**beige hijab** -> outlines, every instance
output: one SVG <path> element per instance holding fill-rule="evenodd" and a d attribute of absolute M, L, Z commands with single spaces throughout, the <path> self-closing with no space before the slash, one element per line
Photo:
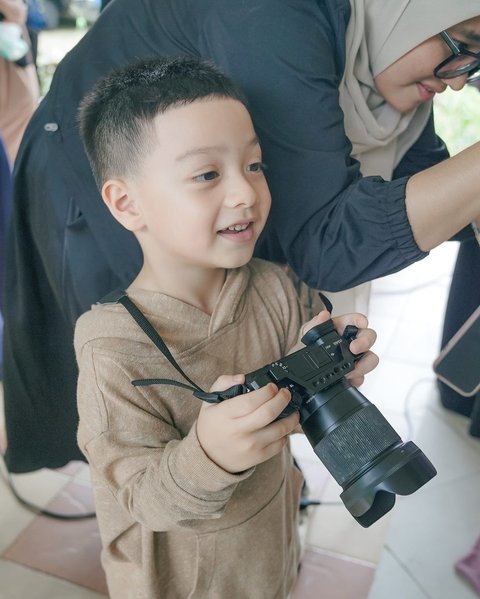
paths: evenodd
<path fill-rule="evenodd" d="M 374 77 L 422 42 L 443 30 L 465 20 L 480 15 L 480 0 L 350 0 L 352 12 L 347 31 L 346 42 L 346 69 L 340 88 L 340 104 L 345 116 L 345 131 L 353 146 L 352 155 L 360 162 L 363 175 L 378 175 L 390 180 L 394 169 L 406 152 L 418 138 L 428 120 L 431 103 L 425 103 L 409 113 L 401 114 L 391 107 L 376 91 Z"/>

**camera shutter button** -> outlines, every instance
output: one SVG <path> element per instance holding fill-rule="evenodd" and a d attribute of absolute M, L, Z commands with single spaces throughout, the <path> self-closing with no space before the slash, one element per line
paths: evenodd
<path fill-rule="evenodd" d="M 348 342 L 351 341 L 356 338 L 358 331 L 358 327 L 357 327 L 353 325 L 347 325 L 344 331 L 342 336 L 344 340 Z"/>

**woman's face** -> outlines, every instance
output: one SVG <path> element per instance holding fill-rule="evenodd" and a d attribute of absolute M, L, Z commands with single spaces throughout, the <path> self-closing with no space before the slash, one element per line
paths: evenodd
<path fill-rule="evenodd" d="M 439 79 L 433 75 L 433 71 L 436 66 L 452 54 L 440 35 L 435 35 L 413 49 L 383 71 L 375 77 L 376 87 L 381 96 L 399 112 L 406 113 L 412 110 L 424 102 L 432 100 L 436 93 L 442 93 L 448 86 L 457 91 L 463 88 L 467 79 L 467 74 L 451 79 Z M 447 30 L 450 35 L 455 41 L 465 45 L 467 50 L 474 52 L 480 52 L 480 16 L 455 25 Z"/>

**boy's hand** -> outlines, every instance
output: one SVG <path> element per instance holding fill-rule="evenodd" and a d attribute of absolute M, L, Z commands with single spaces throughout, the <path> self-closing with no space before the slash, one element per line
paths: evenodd
<path fill-rule="evenodd" d="M 358 387 L 363 383 L 365 374 L 369 373 L 378 365 L 379 359 L 377 355 L 369 350 L 376 341 L 376 332 L 372 329 L 368 328 L 368 318 L 362 314 L 356 313 L 352 313 L 332 318 L 338 334 L 342 335 L 347 325 L 355 325 L 359 330 L 356 338 L 350 343 L 349 347 L 352 353 L 356 354 L 365 353 L 362 357 L 356 364 L 354 370 L 346 375 L 351 384 Z M 331 317 L 329 311 L 323 310 L 311 320 L 303 325 L 301 331 L 301 337 L 313 327 L 326 321 Z M 301 344 L 294 349 L 298 349 L 304 345 Z"/>
<path fill-rule="evenodd" d="M 203 403 L 197 421 L 197 436 L 201 446 L 210 459 L 227 472 L 238 473 L 267 460 L 277 454 L 287 442 L 288 436 L 299 423 L 298 411 L 274 423 L 278 415 L 284 410 L 291 398 L 290 392 L 286 389 L 278 389 L 275 384 L 270 383 L 264 387 L 216 404 Z M 243 384 L 244 375 L 220 376 L 211 388 L 216 391 L 223 391 L 236 384 Z"/>

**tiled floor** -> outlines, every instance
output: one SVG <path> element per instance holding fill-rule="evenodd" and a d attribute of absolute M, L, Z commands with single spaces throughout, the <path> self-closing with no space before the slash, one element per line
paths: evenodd
<path fill-rule="evenodd" d="M 480 441 L 466 435 L 467 420 L 440 407 L 433 382 L 431 364 L 437 353 L 443 310 L 456 248 L 454 243 L 435 250 L 429 258 L 396 275 L 374 282 L 369 319 L 379 336 L 376 348 L 382 362 L 362 388 L 362 392 L 375 403 L 404 440 L 414 440 L 434 463 L 438 471 L 438 476 L 411 496 L 398 498 L 393 510 L 367 530 L 359 526 L 339 501 L 339 489 L 303 437 L 297 434 L 292 442 L 307 479 L 312 497 L 323 500 L 325 504 L 311 509 L 305 531 L 305 551 L 294 599 L 473 599 L 477 596 L 466 581 L 454 573 L 454 562 L 469 551 L 480 534 Z M 0 478 L 0 599 L 89 599 L 105 597 L 106 587 L 99 561 L 99 538 L 95 520 L 60 521 L 33 514 L 18 504 Z M 18 489 L 24 497 L 51 510 L 76 513 L 92 509 L 87 467 L 80 463 L 73 463 L 58 471 L 46 470 L 14 477 Z"/>

